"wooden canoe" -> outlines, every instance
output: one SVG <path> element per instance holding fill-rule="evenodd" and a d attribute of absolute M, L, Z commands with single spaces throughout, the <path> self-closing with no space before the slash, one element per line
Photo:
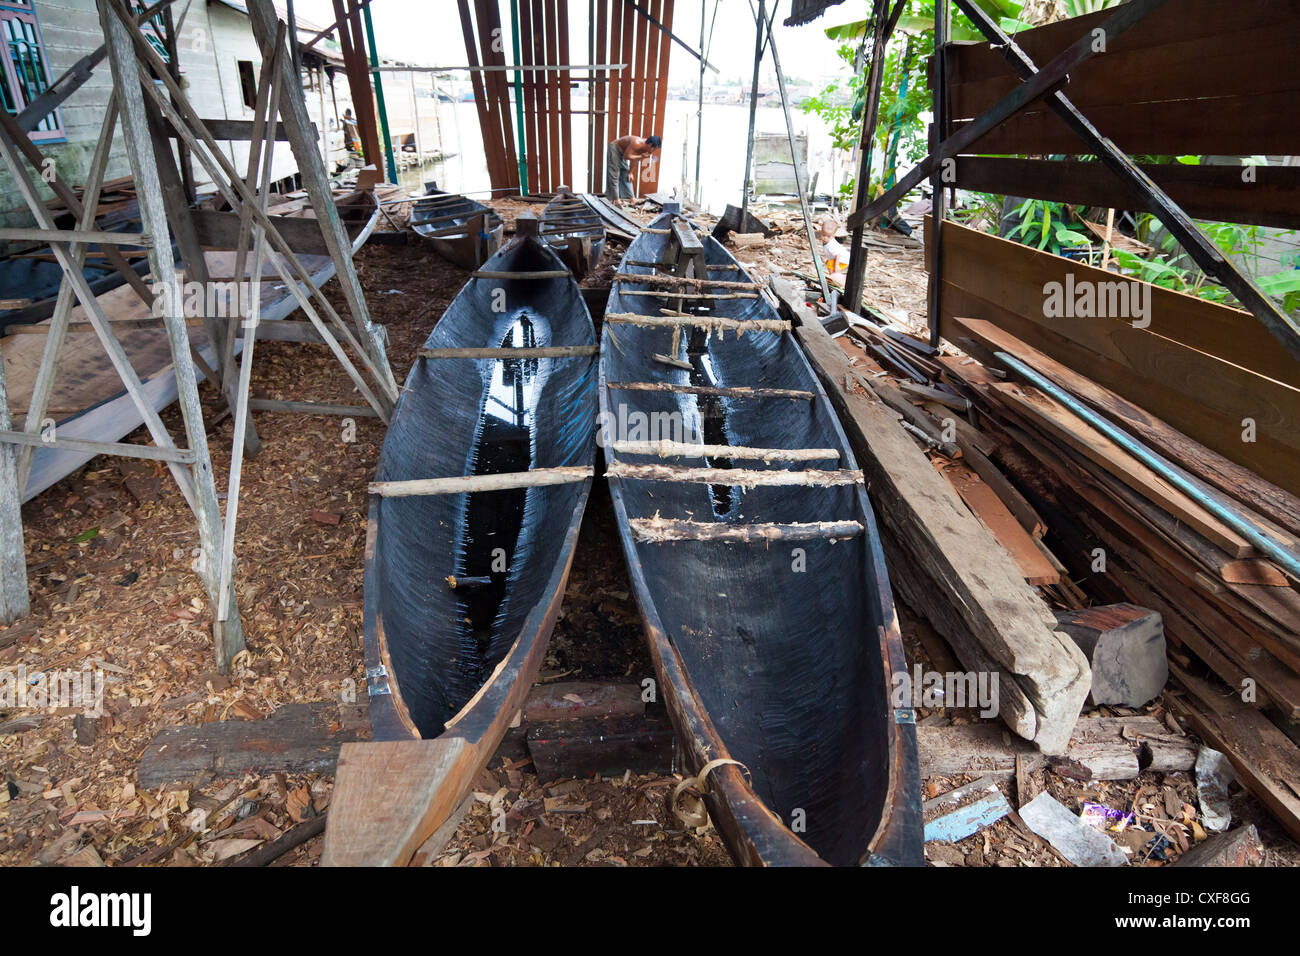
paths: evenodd
<path fill-rule="evenodd" d="M 426 186 L 426 195 L 415 204 L 410 214 L 409 223 L 416 233 L 430 242 L 438 253 L 449 262 L 469 270 L 477 268 L 495 254 L 500 246 L 503 233 L 503 223 L 499 215 L 484 204 L 460 195 L 442 192 L 433 183 Z"/>
<path fill-rule="evenodd" d="M 600 368 L 602 431 L 612 497 L 632 581 L 663 695 L 694 773 L 720 758 L 740 762 L 713 765 L 704 783 L 705 803 L 737 862 L 758 865 L 922 864 L 922 832 L 915 730 L 910 705 L 894 710 L 891 677 L 907 668 L 874 517 L 844 433 L 807 360 L 752 281 L 720 244 L 669 212 L 632 243 L 611 292 L 605 319 Z M 706 287 L 627 279 L 654 273 L 709 278 L 729 285 Z M 809 450 L 800 461 L 763 460 L 763 449 Z M 717 469 L 735 472 L 735 482 L 709 484 Z M 667 438 L 692 447 L 637 445 Z M 656 290 L 706 298 L 643 294 Z M 665 424 L 684 433 L 666 437 Z"/>
<path fill-rule="evenodd" d="M 602 218 L 585 202 L 565 187 L 560 187 L 555 196 L 544 208 L 541 223 L 541 235 L 579 280 L 596 268 L 605 245 L 605 228 Z"/>
<path fill-rule="evenodd" d="M 433 330 L 424 348 L 441 354 L 469 349 L 520 349 L 522 358 L 421 357 L 408 377 L 383 445 L 371 499 L 365 562 L 364 640 L 373 743 L 345 745 L 340 760 L 321 862 L 334 865 L 401 865 L 457 807 L 520 710 L 541 663 L 560 606 L 595 465 L 596 373 L 594 326 L 575 281 L 535 236 L 520 236 L 487 262 L 485 272 L 520 275 L 517 279 L 471 278 Z M 404 483 L 434 478 L 509 485 L 505 489 L 433 492 Z M 583 346 L 586 354 L 561 357 L 529 357 L 523 350 Z M 523 484 L 554 474 L 558 483 Z"/>

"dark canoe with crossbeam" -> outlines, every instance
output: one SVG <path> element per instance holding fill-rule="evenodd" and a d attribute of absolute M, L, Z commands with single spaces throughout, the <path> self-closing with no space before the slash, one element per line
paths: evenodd
<path fill-rule="evenodd" d="M 596 268 L 605 245 L 605 229 L 603 220 L 582 198 L 575 195 L 566 186 L 561 186 L 554 197 L 545 207 L 542 214 L 541 231 L 545 240 L 580 281 Z"/>
<path fill-rule="evenodd" d="M 484 204 L 460 195 L 443 192 L 431 183 L 426 186 L 426 195 L 415 203 L 408 221 L 414 231 L 429 242 L 444 259 L 463 268 L 472 270 L 486 262 L 500 248 L 503 232 L 503 221 L 497 213 Z"/>
<path fill-rule="evenodd" d="M 340 759 L 322 861 L 334 865 L 401 865 L 455 809 L 521 709 L 539 668 L 558 613 L 595 467 L 596 351 L 593 323 L 574 279 L 536 235 L 537 219 L 531 216 L 531 233 L 513 240 L 468 281 L 436 326 L 409 375 L 384 442 L 371 498 L 365 566 L 364 611 L 365 659 L 373 743 L 345 745 Z"/>
<path fill-rule="evenodd" d="M 600 396 L 608 475 L 623 545 L 662 692 L 708 810 L 738 863 L 761 865 L 922 864 L 922 834 L 916 741 L 909 702 L 892 705 L 892 676 L 907 668 L 874 517 L 844 433 L 810 365 L 759 288 L 719 243 L 670 212 L 658 218 L 629 248 L 610 295 L 602 340 Z M 692 824 L 689 792 L 676 808 Z"/>

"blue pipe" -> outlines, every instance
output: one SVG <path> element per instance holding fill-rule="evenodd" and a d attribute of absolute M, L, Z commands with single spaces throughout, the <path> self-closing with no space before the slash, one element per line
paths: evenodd
<path fill-rule="evenodd" d="M 1261 530 L 1218 493 L 1201 485 L 1179 468 L 1134 439 L 1018 359 L 999 350 L 995 355 L 1000 361 L 1154 470 L 1239 533 L 1260 551 L 1279 564 L 1293 579 L 1300 579 L 1300 556 L 1284 548 L 1275 540 Z"/>

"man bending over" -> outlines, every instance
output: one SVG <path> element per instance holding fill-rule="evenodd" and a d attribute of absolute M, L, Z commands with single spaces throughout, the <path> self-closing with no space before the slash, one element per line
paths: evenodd
<path fill-rule="evenodd" d="M 663 145 L 660 137 L 653 135 L 643 138 L 633 135 L 626 135 L 610 143 L 607 148 L 606 165 L 606 180 L 605 195 L 612 200 L 634 198 L 630 178 L 630 167 L 633 162 L 644 164 L 653 161 L 654 153 Z"/>

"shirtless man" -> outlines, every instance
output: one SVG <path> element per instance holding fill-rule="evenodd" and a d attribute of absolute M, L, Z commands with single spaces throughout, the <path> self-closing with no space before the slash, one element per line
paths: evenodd
<path fill-rule="evenodd" d="M 643 164 L 653 159 L 654 154 L 662 145 L 661 138 L 653 135 L 643 138 L 633 135 L 626 135 L 610 143 L 607 148 L 606 163 L 606 182 L 605 193 L 608 198 L 617 200 L 634 197 L 629 175 L 631 163 L 636 162 Z"/>

